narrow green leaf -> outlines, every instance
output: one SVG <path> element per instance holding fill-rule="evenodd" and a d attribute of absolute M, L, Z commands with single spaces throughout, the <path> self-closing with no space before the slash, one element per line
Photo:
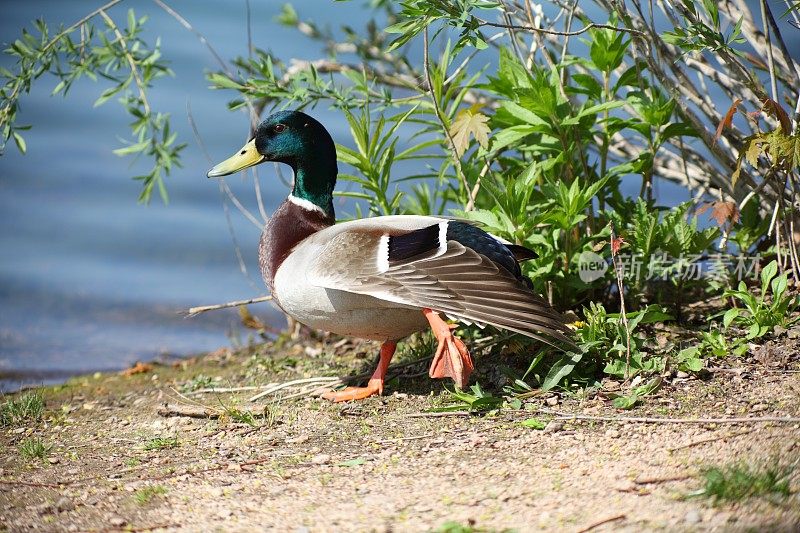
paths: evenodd
<path fill-rule="evenodd" d="M 17 131 L 13 132 L 13 136 L 15 143 L 22 154 L 26 154 L 27 146 L 25 140 Z"/>

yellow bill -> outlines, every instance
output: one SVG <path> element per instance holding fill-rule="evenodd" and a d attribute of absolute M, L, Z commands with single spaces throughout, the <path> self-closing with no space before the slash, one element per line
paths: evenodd
<path fill-rule="evenodd" d="M 240 151 L 231 157 L 213 167 L 207 174 L 207 178 L 212 178 L 226 176 L 255 165 L 264 160 L 264 156 L 258 153 L 255 144 L 255 138 L 246 143 Z"/>

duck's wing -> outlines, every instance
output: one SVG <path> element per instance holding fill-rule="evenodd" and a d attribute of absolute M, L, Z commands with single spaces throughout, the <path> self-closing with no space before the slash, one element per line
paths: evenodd
<path fill-rule="evenodd" d="M 462 321 L 488 324 L 524 334 L 551 344 L 555 339 L 574 345 L 566 334 L 570 332 L 560 314 L 527 287 L 515 258 L 515 253 L 501 242 L 474 226 L 460 222 L 432 217 L 411 217 L 414 223 L 404 217 L 377 217 L 343 224 L 334 231 L 324 231 L 311 237 L 328 241 L 316 243 L 314 256 L 310 260 L 306 274 L 308 282 L 317 286 L 368 295 L 391 302 L 439 311 Z"/>

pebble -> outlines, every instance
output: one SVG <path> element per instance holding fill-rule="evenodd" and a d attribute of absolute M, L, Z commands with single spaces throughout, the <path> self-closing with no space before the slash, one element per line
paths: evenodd
<path fill-rule="evenodd" d="M 607 429 L 605 433 L 606 436 L 612 438 L 618 438 L 620 437 L 620 433 L 618 430 L 614 429 Z"/>
<path fill-rule="evenodd" d="M 27 508 L 34 511 L 40 515 L 52 514 L 55 510 L 53 505 L 49 503 L 44 503 L 36 505 L 30 506 Z"/>
<path fill-rule="evenodd" d="M 70 511 L 74 509 L 75 507 L 73 503 L 69 498 L 65 497 L 61 497 L 55 504 L 56 509 L 60 512 Z"/>
<path fill-rule="evenodd" d="M 221 518 L 226 519 L 232 516 L 234 512 L 230 509 L 222 509 L 216 514 Z"/>
<path fill-rule="evenodd" d="M 47 458 L 48 463 L 54 465 L 59 463 L 60 461 L 61 460 L 57 457 L 48 457 L 48 460 Z"/>
<path fill-rule="evenodd" d="M 555 433 L 562 430 L 564 427 L 564 422 L 559 420 L 552 420 L 548 423 L 544 429 L 544 433 Z"/>
<path fill-rule="evenodd" d="M 223 489 L 219 487 L 214 487 L 209 490 L 209 492 L 210 496 L 216 498 L 222 497 L 224 493 L 223 494 Z"/>
<path fill-rule="evenodd" d="M 115 516 L 109 519 L 109 525 L 110 525 L 114 527 L 121 527 L 125 525 L 126 524 L 126 520 L 121 517 L 117 516 Z"/>
<path fill-rule="evenodd" d="M 546 404 L 549 406 L 554 406 L 558 405 L 558 397 L 554 396 L 553 396 L 546 399 Z"/>
<path fill-rule="evenodd" d="M 329 463 L 332 457 L 328 454 L 326 454 L 322 453 L 324 454 L 319 454 L 312 457 L 311 461 L 313 464 L 317 464 L 320 465 Z"/>
<path fill-rule="evenodd" d="M 685 379 L 689 377 L 689 375 L 687 372 L 683 371 L 679 371 L 676 373 L 676 377 L 681 379 Z"/>
<path fill-rule="evenodd" d="M 761 412 L 767 410 L 768 406 L 766 404 L 758 403 L 750 407 L 750 411 L 753 412 Z"/>
<path fill-rule="evenodd" d="M 289 444 L 301 444 L 307 442 L 309 439 L 308 435 L 301 435 L 299 436 L 294 438 L 288 439 L 286 439 L 286 443 Z"/>
<path fill-rule="evenodd" d="M 693 509 L 687 512 L 684 519 L 686 523 L 692 524 L 696 524 L 702 522 L 702 517 L 698 511 Z"/>

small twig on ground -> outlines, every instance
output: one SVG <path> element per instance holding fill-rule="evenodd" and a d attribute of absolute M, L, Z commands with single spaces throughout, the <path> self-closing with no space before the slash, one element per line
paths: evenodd
<path fill-rule="evenodd" d="M 682 418 L 648 417 L 604 416 L 587 415 L 574 413 L 570 413 L 539 408 L 535 411 L 539 413 L 554 415 L 560 419 L 568 420 L 572 419 L 577 420 L 584 420 L 603 421 L 625 423 L 653 423 L 676 424 L 727 424 L 776 422 L 781 423 L 800 423 L 800 417 L 750 417 L 728 418 Z"/>
<path fill-rule="evenodd" d="M 182 524 L 173 522 L 171 523 L 163 523 L 149 526 L 133 527 L 129 525 L 119 526 L 104 527 L 101 529 L 94 529 L 80 530 L 85 533 L 89 533 L 115 531 L 134 532 L 132 533 L 172 528 L 179 528 Z"/>
<path fill-rule="evenodd" d="M 207 388 L 199 389 L 186 394 L 195 395 L 209 393 L 227 393 L 249 391 L 259 390 L 263 388 L 258 386 L 244 386 L 240 387 L 220 388 Z"/>
<path fill-rule="evenodd" d="M 220 410 L 215 408 L 202 406 L 196 406 L 176 404 L 165 403 L 159 407 L 158 406 L 157 413 L 161 416 L 165 417 L 176 416 L 183 416 L 193 418 L 218 418 L 224 413 Z"/>
<path fill-rule="evenodd" d="M 272 300 L 272 295 L 264 296 L 243 300 L 234 301 L 223 304 L 210 305 L 193 307 L 183 313 L 189 318 L 205 312 L 226 308 L 235 307 L 251 304 L 263 302 Z"/>
<path fill-rule="evenodd" d="M 675 451 L 714 441 L 725 440 L 752 433 L 753 429 L 749 429 L 744 431 L 736 433 L 724 435 L 719 435 L 690 442 L 686 444 L 673 447 L 666 450 L 671 453 Z"/>
<path fill-rule="evenodd" d="M 60 488 L 65 485 L 68 485 L 72 483 L 71 481 L 67 481 L 56 483 L 48 483 L 30 482 L 18 480 L 0 480 L 0 485 L 21 486 L 41 487 L 52 488 Z"/>
<path fill-rule="evenodd" d="M 449 417 L 466 416 L 470 416 L 471 413 L 467 411 L 446 411 L 442 412 L 427 412 L 411 413 L 404 416 L 411 418 L 428 418 Z"/>
<path fill-rule="evenodd" d="M 634 483 L 638 485 L 655 484 L 678 481 L 682 481 L 693 478 L 695 476 L 688 474 L 684 474 L 680 475 L 661 477 L 639 478 L 634 480 Z"/>
<path fill-rule="evenodd" d="M 577 533 L 584 533 L 589 531 L 604 524 L 615 521 L 621 520 L 626 518 L 626 514 L 620 514 L 611 517 L 605 518 L 601 520 L 595 522 L 577 531 Z"/>
<path fill-rule="evenodd" d="M 427 433 L 429 434 L 411 436 L 407 437 L 388 439 L 375 441 L 375 444 L 394 444 L 399 442 L 404 441 L 418 440 L 437 436 L 437 433 Z"/>

